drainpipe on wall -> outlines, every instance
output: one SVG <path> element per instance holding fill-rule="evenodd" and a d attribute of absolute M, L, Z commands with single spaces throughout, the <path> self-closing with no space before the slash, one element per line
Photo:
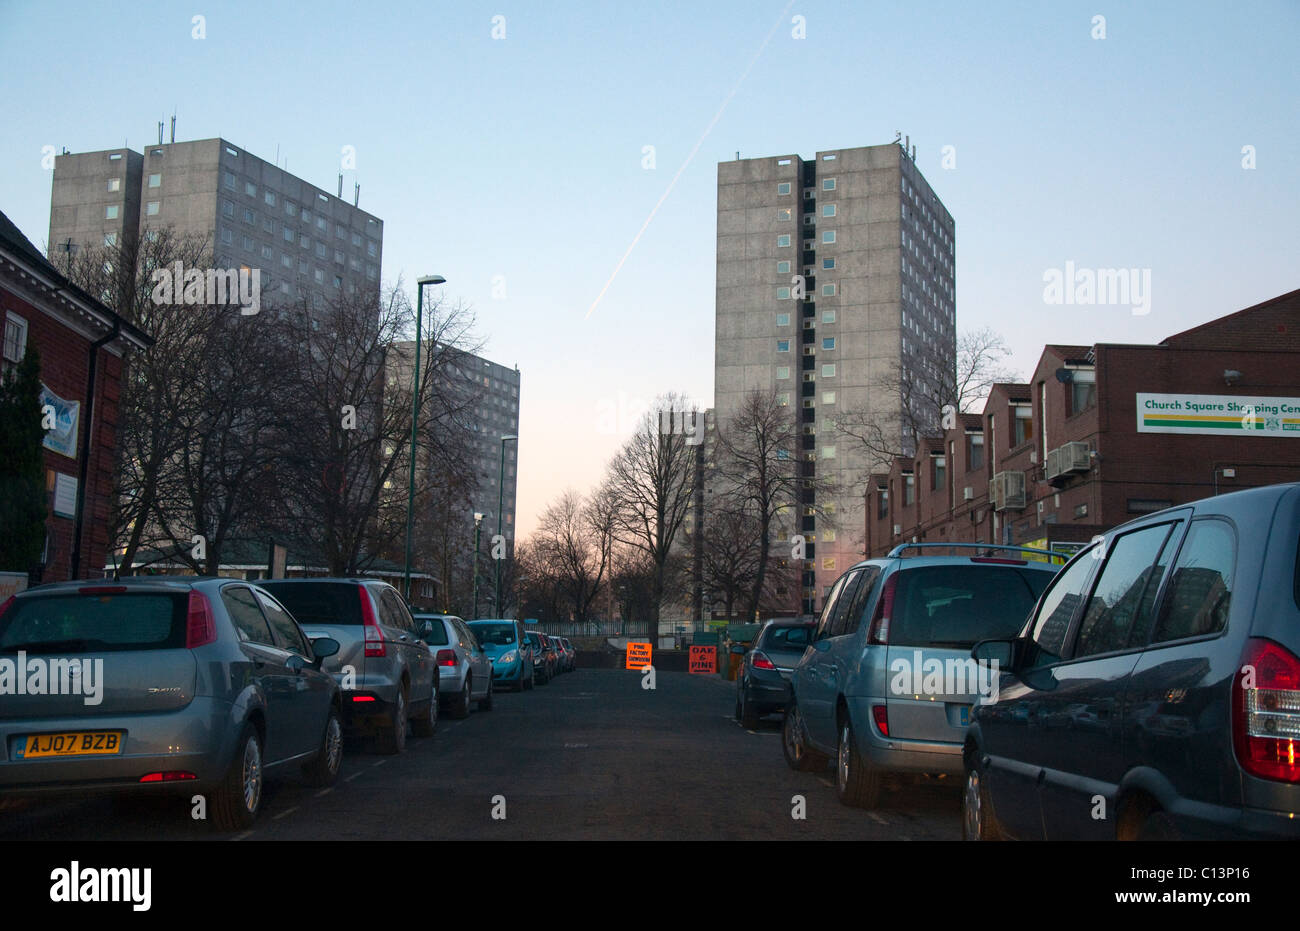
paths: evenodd
<path fill-rule="evenodd" d="M 91 433 L 94 413 L 98 350 L 121 335 L 121 318 L 115 316 L 113 330 L 103 338 L 92 343 L 88 351 L 88 374 L 85 410 L 83 414 L 81 446 L 83 451 L 79 471 L 73 546 L 69 570 L 69 580 L 76 580 L 79 575 L 85 514 L 85 494 L 91 454 Z"/>

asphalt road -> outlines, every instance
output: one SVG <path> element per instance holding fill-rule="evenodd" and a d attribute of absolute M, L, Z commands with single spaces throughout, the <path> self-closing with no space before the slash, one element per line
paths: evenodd
<path fill-rule="evenodd" d="M 339 840 L 558 839 L 571 840 L 668 839 L 951 840 L 960 838 L 958 785 L 952 781 L 909 781 L 886 791 L 880 808 L 870 812 L 844 807 L 835 798 L 832 773 L 795 773 L 782 760 L 779 717 L 764 719 L 757 731 L 747 731 L 733 720 L 734 684 L 716 677 L 659 672 L 654 690 L 643 689 L 640 672 L 581 668 L 524 694 L 497 694 L 494 709 L 457 722 L 443 715 L 434 738 L 411 740 L 401 756 L 378 756 L 362 744 L 348 744 L 338 784 L 325 790 L 308 787 L 293 773 L 267 785 L 260 817 L 251 831 L 225 836 L 192 819 L 189 800 L 124 803 L 105 799 L 60 801 L 16 800 L 0 810 L 0 840 Z M 805 798 L 805 819 L 792 818 L 795 795 Z"/>

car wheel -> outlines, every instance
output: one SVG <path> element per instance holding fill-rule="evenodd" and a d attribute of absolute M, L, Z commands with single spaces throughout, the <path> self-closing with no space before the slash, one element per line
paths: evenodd
<path fill-rule="evenodd" d="M 262 758 L 262 746 L 256 730 L 251 723 L 246 723 L 241 733 L 236 752 L 226 776 L 212 797 L 212 825 L 219 831 L 233 831 L 246 829 L 254 823 L 261 804 L 263 783 Z"/>
<path fill-rule="evenodd" d="M 796 703 L 792 699 L 787 705 L 783 722 L 782 737 L 783 752 L 788 766 L 797 771 L 818 771 L 825 768 L 829 757 L 808 747 L 805 729 L 800 711 Z"/>
<path fill-rule="evenodd" d="M 485 698 L 478 702 L 478 710 L 482 712 L 491 711 L 493 708 L 493 681 L 489 678 L 488 685 L 488 689 Z"/>
<path fill-rule="evenodd" d="M 337 779 L 341 766 L 343 737 L 341 720 L 338 710 L 331 706 L 319 750 L 315 759 L 304 767 L 305 778 L 313 786 L 326 787 L 334 784 Z"/>
<path fill-rule="evenodd" d="M 988 800 L 987 790 L 978 770 L 972 762 L 966 773 L 966 782 L 962 798 L 962 835 L 964 840 L 996 841 L 1001 839 L 1001 832 Z"/>
<path fill-rule="evenodd" d="M 752 730 L 758 726 L 759 720 L 759 716 L 754 708 L 753 704 L 749 701 L 747 691 L 742 686 L 741 695 L 740 719 L 743 727 L 748 730 Z"/>
<path fill-rule="evenodd" d="M 425 738 L 433 736 L 436 729 L 440 700 L 437 688 L 436 678 L 431 685 L 431 695 L 428 710 L 417 719 L 413 719 L 411 723 L 412 733 L 417 737 Z"/>
<path fill-rule="evenodd" d="M 467 675 L 462 689 L 452 705 L 450 710 L 453 718 L 460 719 L 465 719 L 471 714 L 471 677 Z"/>
<path fill-rule="evenodd" d="M 404 683 L 399 691 L 390 719 L 384 726 L 378 738 L 377 748 L 380 753 L 387 754 L 399 754 L 405 750 L 408 718 L 406 686 Z"/>
<path fill-rule="evenodd" d="M 880 770 L 863 757 L 859 751 L 851 724 L 846 715 L 840 731 L 837 765 L 837 794 L 841 803 L 850 806 L 870 809 L 877 806 L 881 791 L 882 775 Z"/>

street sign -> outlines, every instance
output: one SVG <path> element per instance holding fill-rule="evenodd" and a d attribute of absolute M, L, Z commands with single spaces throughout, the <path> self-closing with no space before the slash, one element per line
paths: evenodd
<path fill-rule="evenodd" d="M 647 642 L 630 642 L 627 644 L 626 663 L 626 669 L 642 669 L 651 665 L 652 645 Z"/>
<path fill-rule="evenodd" d="M 716 646 L 692 645 L 689 649 L 689 673 L 694 674 L 713 674 L 717 672 L 716 657 Z"/>

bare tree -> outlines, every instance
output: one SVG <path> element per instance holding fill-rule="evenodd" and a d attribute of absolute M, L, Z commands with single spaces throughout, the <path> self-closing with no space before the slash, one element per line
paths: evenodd
<path fill-rule="evenodd" d="M 654 409 L 643 416 L 636 430 L 609 464 L 608 491 L 613 497 L 613 535 L 616 540 L 641 552 L 653 567 L 649 607 L 650 634 L 653 641 L 658 634 L 661 604 L 668 587 L 673 542 L 686 516 L 692 496 L 697 446 L 687 444 L 684 432 L 665 431 L 663 427 L 683 421 L 688 407 L 687 398 L 674 392 L 658 397 Z M 660 417 L 659 412 L 681 412 L 679 417 Z M 699 418 L 698 408 L 691 406 L 694 417 Z"/>
<path fill-rule="evenodd" d="M 961 333 L 957 339 L 955 367 L 951 370 L 933 364 L 927 360 L 899 364 L 872 386 L 886 396 L 898 398 L 900 404 L 885 411 L 863 407 L 843 411 L 835 424 L 839 433 L 860 445 L 872 461 L 871 471 L 886 465 L 895 457 L 914 455 L 921 438 L 938 434 L 943 426 L 946 406 L 954 413 L 976 410 L 996 382 L 1015 381 L 1018 376 L 1003 365 L 1010 352 L 1002 337 L 990 328 Z"/>
<path fill-rule="evenodd" d="M 572 619 L 585 624 L 593 605 L 605 582 L 609 564 L 614 512 L 608 491 L 591 502 L 585 502 L 578 493 L 570 489 L 565 492 L 542 513 L 537 532 L 531 538 L 532 545 L 539 549 L 554 572 L 555 582 L 563 598 L 572 608 Z"/>

